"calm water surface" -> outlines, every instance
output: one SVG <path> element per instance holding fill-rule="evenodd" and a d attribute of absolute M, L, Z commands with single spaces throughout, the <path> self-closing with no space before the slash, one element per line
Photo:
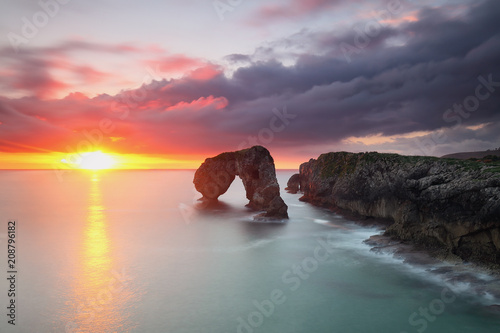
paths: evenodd
<path fill-rule="evenodd" d="M 0 171 L 0 218 L 0 277 L 6 276 L 6 236 L 8 219 L 17 219 L 17 264 L 16 327 L 7 324 L 8 286 L 5 277 L 0 282 L 0 303 L 3 310 L 0 322 L 0 332 L 242 332 L 246 333 L 261 332 L 395 332 L 500 332 L 500 317 L 485 310 L 485 305 L 500 304 L 500 300 L 480 288 L 497 281 L 488 276 L 473 271 L 471 282 L 445 280 L 421 267 L 413 267 L 389 254 L 375 254 L 363 241 L 380 230 L 358 226 L 330 212 L 298 201 L 299 195 L 283 194 L 291 219 L 286 223 L 256 223 L 251 219 L 254 214 L 243 207 L 247 202 L 241 181 L 237 179 L 215 208 L 196 209 L 198 196 L 192 185 L 194 171 L 143 171 L 67 172 L 61 182 L 52 171 Z M 279 170 L 278 176 L 282 189 L 292 172 Z"/>

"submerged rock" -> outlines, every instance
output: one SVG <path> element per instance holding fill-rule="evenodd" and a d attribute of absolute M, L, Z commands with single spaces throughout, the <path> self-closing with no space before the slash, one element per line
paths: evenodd
<path fill-rule="evenodd" d="M 261 146 L 255 146 L 251 148 L 233 152 L 226 152 L 218 155 L 212 158 L 207 158 L 203 164 L 199 167 L 195 174 L 193 182 L 197 191 L 203 195 L 202 200 L 217 200 L 219 196 L 225 193 L 235 178 L 235 176 L 239 176 L 242 180 L 246 191 L 246 196 L 249 201 L 248 206 L 253 209 L 267 211 L 261 216 L 272 218 L 288 218 L 287 207 L 280 195 L 280 191 L 276 176 L 274 161 L 267 149 Z"/>
<path fill-rule="evenodd" d="M 395 154 L 363 153 L 359 154 L 341 152 L 322 154 L 317 160 L 313 159 L 300 165 L 300 189 L 304 194 L 301 200 L 328 207 L 356 213 L 361 216 L 387 219 L 393 222 L 384 233 L 401 240 L 409 241 L 431 248 L 442 248 L 464 260 L 491 264 L 498 267 L 500 263 L 500 174 L 498 170 L 475 162 L 444 159 L 430 157 L 402 156 Z"/>

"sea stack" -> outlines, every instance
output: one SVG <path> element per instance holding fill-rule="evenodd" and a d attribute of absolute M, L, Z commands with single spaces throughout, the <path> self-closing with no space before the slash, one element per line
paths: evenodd
<path fill-rule="evenodd" d="M 197 191 L 203 195 L 202 200 L 218 200 L 219 196 L 225 193 L 235 178 L 235 176 L 239 176 L 242 180 L 246 192 L 246 196 L 249 201 L 248 207 L 265 212 L 259 216 L 280 219 L 288 218 L 287 207 L 280 195 L 280 190 L 276 175 L 274 161 L 268 150 L 261 146 L 255 146 L 250 148 L 233 152 L 225 152 L 211 158 L 207 158 L 198 169 L 195 174 L 193 182 Z"/>
<path fill-rule="evenodd" d="M 295 194 L 299 191 L 300 191 L 300 173 L 299 175 L 298 173 L 291 176 L 287 183 L 287 187 L 284 189 L 286 190 L 290 193 Z"/>

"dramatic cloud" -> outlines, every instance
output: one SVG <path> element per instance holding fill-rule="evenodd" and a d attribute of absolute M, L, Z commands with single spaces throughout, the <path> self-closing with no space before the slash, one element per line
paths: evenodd
<path fill-rule="evenodd" d="M 500 2 L 491 0 L 466 6 L 456 4 L 423 8 L 407 7 L 394 14 L 385 6 L 369 20 L 365 17 L 351 28 L 332 30 L 302 30 L 287 37 L 267 42 L 250 54 L 234 53 L 223 59 L 232 66 L 230 71 L 221 63 L 158 50 L 145 51 L 137 47 L 121 45 L 116 46 L 77 42 L 30 52 L 9 60 L 13 66 L 4 75 L 1 84 L 4 91 L 23 89 L 29 97 L 0 99 L 0 151 L 41 149 L 61 151 L 76 150 L 86 141 L 113 151 L 125 153 L 164 153 L 169 154 L 218 152 L 253 144 L 262 144 L 286 153 L 309 157 L 328 150 L 373 150 L 439 155 L 455 151 L 491 148 L 499 146 L 500 102 Z M 74 64 L 67 55 L 70 51 L 84 49 L 99 53 L 122 52 L 148 58 L 141 62 L 155 71 L 142 86 L 115 94 L 101 94 L 92 98 L 76 92 L 63 98 L 54 98 L 56 91 L 68 89 L 68 83 L 55 74 L 55 70 L 67 70 L 88 84 L 112 78 L 113 74 L 85 65 Z M 288 7 L 267 5 L 259 14 L 263 17 L 292 17 L 340 5 L 342 1 L 294 1 Z M 74 84 L 71 91 L 80 91 Z"/>

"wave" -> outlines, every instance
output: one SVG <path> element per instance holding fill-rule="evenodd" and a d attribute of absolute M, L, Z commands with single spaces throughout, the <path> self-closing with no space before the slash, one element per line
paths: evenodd
<path fill-rule="evenodd" d="M 340 221 L 336 215 L 329 218 L 307 218 L 313 222 L 334 229 L 332 240 L 332 246 L 339 250 L 354 252 L 357 256 L 361 256 L 377 264 L 393 268 L 412 279 L 433 285 L 438 288 L 447 288 L 457 296 L 465 298 L 471 303 L 478 303 L 485 306 L 500 304 L 500 278 L 495 274 L 470 264 L 443 261 L 439 261 L 423 251 L 417 251 L 413 247 L 394 241 L 389 241 L 389 238 L 383 236 L 383 231 L 379 228 L 360 226 L 349 220 Z M 374 236 L 384 238 L 385 243 L 366 242 Z"/>

